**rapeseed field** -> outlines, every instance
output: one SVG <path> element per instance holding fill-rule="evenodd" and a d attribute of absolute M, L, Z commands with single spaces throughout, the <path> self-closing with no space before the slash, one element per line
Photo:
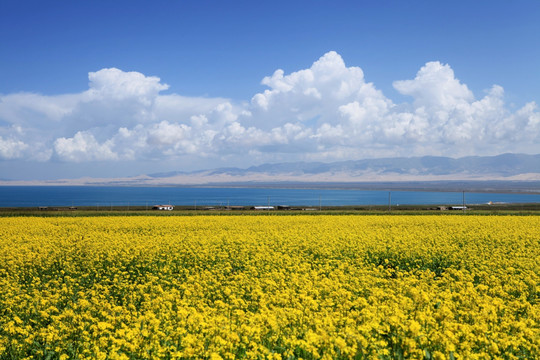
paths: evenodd
<path fill-rule="evenodd" d="M 320 216 L 249 216 L 0 218 L 0 359 L 431 359 L 540 359 L 540 216 Z"/>

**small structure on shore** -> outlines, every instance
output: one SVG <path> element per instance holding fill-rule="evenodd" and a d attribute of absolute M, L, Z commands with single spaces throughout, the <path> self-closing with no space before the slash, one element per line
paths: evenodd
<path fill-rule="evenodd" d="M 229 210 L 243 210 L 246 208 L 243 206 L 228 206 L 224 209 Z"/>
<path fill-rule="evenodd" d="M 164 210 L 171 211 L 175 208 L 174 207 L 173 205 L 155 205 L 151 208 L 154 210 Z"/>

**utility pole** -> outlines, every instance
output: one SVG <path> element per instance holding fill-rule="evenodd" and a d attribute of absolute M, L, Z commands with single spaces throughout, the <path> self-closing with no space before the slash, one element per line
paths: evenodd
<path fill-rule="evenodd" d="M 391 193 L 389 190 L 388 201 L 388 210 L 390 213 L 391 209 Z"/>
<path fill-rule="evenodd" d="M 465 205 L 466 207 L 465 202 L 465 191 L 463 191 L 462 194 L 463 212 L 464 214 L 465 212 Z"/>

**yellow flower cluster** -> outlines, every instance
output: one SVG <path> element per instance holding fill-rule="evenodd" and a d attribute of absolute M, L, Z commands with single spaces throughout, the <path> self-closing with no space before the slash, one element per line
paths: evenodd
<path fill-rule="evenodd" d="M 255 216 L 0 218 L 0 359 L 367 359 L 540 359 L 540 217 L 496 216 Z"/>

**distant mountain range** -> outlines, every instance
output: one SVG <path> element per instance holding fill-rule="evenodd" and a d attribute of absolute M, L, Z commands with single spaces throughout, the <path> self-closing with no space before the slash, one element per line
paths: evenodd
<path fill-rule="evenodd" d="M 207 177 L 225 175 L 239 177 L 256 174 L 297 176 L 302 177 L 325 174 L 348 175 L 361 181 L 363 176 L 371 177 L 375 175 L 382 177 L 387 175 L 398 180 L 399 175 L 424 177 L 429 176 L 449 176 L 453 178 L 461 176 L 468 179 L 474 177 L 487 178 L 513 177 L 526 174 L 540 174 L 540 155 L 510 154 L 503 154 L 498 156 L 482 157 L 478 156 L 457 158 L 426 156 L 422 157 L 400 158 L 386 158 L 326 163 L 318 162 L 302 162 L 265 164 L 244 169 L 238 168 L 221 168 L 210 170 L 204 170 L 192 172 L 183 172 L 179 171 L 147 175 L 153 178 L 166 178 L 190 175 L 203 175 Z"/>
<path fill-rule="evenodd" d="M 127 186 L 215 186 L 223 185 L 240 186 L 252 186 L 290 184 L 334 184 L 370 183 L 375 184 L 395 182 L 439 182 L 439 187 L 441 182 L 472 181 L 502 181 L 534 183 L 534 188 L 540 188 L 540 155 L 512 154 L 504 154 L 496 156 L 476 156 L 459 158 L 439 157 L 432 156 L 370 159 L 345 161 L 327 163 L 319 162 L 301 162 L 266 164 L 244 168 L 221 168 L 189 172 L 177 171 L 144 175 L 126 178 L 91 178 L 45 181 L 0 181 L 1 185 L 94 185 Z"/>

